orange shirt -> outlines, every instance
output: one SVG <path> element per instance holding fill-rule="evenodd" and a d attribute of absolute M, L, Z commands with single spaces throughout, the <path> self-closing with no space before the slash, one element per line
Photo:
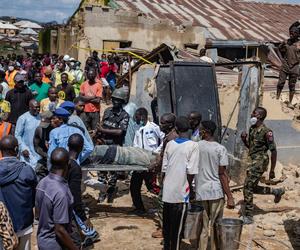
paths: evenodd
<path fill-rule="evenodd" d="M 84 96 L 91 96 L 102 97 L 102 93 L 103 89 L 101 80 L 97 79 L 94 80 L 96 81 L 94 84 L 90 85 L 88 80 L 82 83 L 82 84 L 80 87 L 80 93 Z M 85 105 L 84 112 L 99 112 L 100 110 L 100 104 L 86 103 Z"/>
<path fill-rule="evenodd" d="M 51 79 L 45 76 L 43 76 L 42 81 L 42 82 L 50 84 L 52 83 Z"/>

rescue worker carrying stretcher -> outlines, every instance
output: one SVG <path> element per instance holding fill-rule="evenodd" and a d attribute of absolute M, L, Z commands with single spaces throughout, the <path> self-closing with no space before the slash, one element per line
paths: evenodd
<path fill-rule="evenodd" d="M 108 145 L 117 145 L 122 146 L 124 142 L 129 121 L 129 114 L 123 109 L 123 105 L 127 103 L 128 97 L 128 92 L 123 88 L 119 88 L 114 91 L 112 95 L 112 102 L 113 106 L 106 109 L 104 112 L 103 118 L 101 123 L 97 125 L 96 134 L 98 143 Z M 107 176 L 107 172 L 101 172 L 103 173 L 98 173 L 99 177 L 99 181 L 104 184 L 108 184 L 108 188 L 107 193 L 100 193 L 99 198 L 99 202 L 103 202 L 107 198 L 109 203 L 112 203 L 114 196 L 117 192 L 116 184 L 117 182 L 117 177 L 118 177 L 116 172 L 111 172 L 108 179 Z"/>

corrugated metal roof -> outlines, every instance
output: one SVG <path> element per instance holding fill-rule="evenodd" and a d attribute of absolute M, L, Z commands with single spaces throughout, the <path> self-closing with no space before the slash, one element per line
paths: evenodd
<path fill-rule="evenodd" d="M 13 25 L 14 24 L 4 23 L 0 23 L 0 29 L 5 29 L 14 30 L 18 30 L 19 28 Z"/>
<path fill-rule="evenodd" d="M 253 2 L 249 2 L 234 0 L 113 0 L 121 9 L 140 12 L 151 18 L 169 19 L 176 25 L 186 25 L 190 23 L 194 26 L 198 26 L 206 28 L 207 32 L 207 38 L 222 40 L 240 40 L 242 39 L 254 41 L 267 41 L 278 42 L 288 38 L 288 29 L 291 24 L 300 18 L 300 5 L 282 4 L 273 4 Z"/>
<path fill-rule="evenodd" d="M 30 21 L 24 20 L 14 23 L 14 25 L 19 27 L 22 28 L 40 29 L 43 29 L 41 28 L 43 27 L 38 24 Z"/>
<path fill-rule="evenodd" d="M 20 32 L 20 34 L 25 35 L 37 35 L 38 33 L 34 31 L 34 30 L 30 28 L 27 28 L 23 30 Z"/>

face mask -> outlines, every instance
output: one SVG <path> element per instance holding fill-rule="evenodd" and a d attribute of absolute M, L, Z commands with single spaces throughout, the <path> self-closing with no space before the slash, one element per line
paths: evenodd
<path fill-rule="evenodd" d="M 13 66 L 9 66 L 8 69 L 9 71 L 13 71 L 14 69 L 14 67 Z"/>
<path fill-rule="evenodd" d="M 4 95 L 0 94 L 0 100 L 3 100 L 3 96 Z"/>
<path fill-rule="evenodd" d="M 257 117 L 251 117 L 250 121 L 250 125 L 253 126 L 257 123 L 258 120 Z"/>
<path fill-rule="evenodd" d="M 79 70 L 80 68 L 80 66 L 76 66 L 76 70 Z"/>

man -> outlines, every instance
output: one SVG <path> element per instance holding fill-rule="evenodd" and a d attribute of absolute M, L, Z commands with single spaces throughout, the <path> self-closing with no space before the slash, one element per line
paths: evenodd
<path fill-rule="evenodd" d="M 189 120 L 190 126 L 192 130 L 191 140 L 196 142 L 200 141 L 201 137 L 200 139 L 199 127 L 202 117 L 200 113 L 196 111 L 194 111 L 189 114 Z"/>
<path fill-rule="evenodd" d="M 54 86 L 56 87 L 61 84 L 62 84 L 62 82 L 61 77 L 62 73 L 66 73 L 68 75 L 68 79 L 69 83 L 73 83 L 74 79 L 74 77 L 71 73 L 66 70 L 66 65 L 64 61 L 59 61 L 57 65 L 57 69 L 55 73 L 55 82 Z"/>
<path fill-rule="evenodd" d="M 123 88 L 119 88 L 114 91 L 112 97 L 112 102 L 113 106 L 105 110 L 103 115 L 102 122 L 97 128 L 97 132 L 100 138 L 104 140 L 105 144 L 113 144 L 122 146 L 124 142 L 129 120 L 129 116 L 127 112 L 123 109 L 123 105 L 127 102 L 127 94 Z"/>
<path fill-rule="evenodd" d="M 102 123 L 97 126 L 96 132 L 100 139 L 102 144 L 112 145 L 113 144 L 122 146 L 124 142 L 127 129 L 129 121 L 129 116 L 127 112 L 123 109 L 123 105 L 127 102 L 127 93 L 123 88 L 119 88 L 114 91 L 112 98 L 113 107 L 106 109 L 103 116 Z M 113 196 L 116 191 L 117 175 L 116 173 L 112 173 L 111 177 L 108 181 L 109 186 L 107 196 L 108 194 L 108 201 L 111 202 L 113 201 Z M 106 174 L 99 177 L 100 182 L 106 183 Z M 107 194 L 100 194 L 99 201 L 101 202 L 105 200 Z"/>
<path fill-rule="evenodd" d="M 9 61 L 8 70 L 6 72 L 6 77 L 5 75 L 6 82 L 7 82 L 10 89 L 13 89 L 15 84 L 15 79 L 14 81 L 16 74 L 17 76 L 18 71 L 15 68 L 15 63 L 11 61 L 10 63 Z"/>
<path fill-rule="evenodd" d="M 101 67 L 100 77 L 102 82 L 103 90 L 103 96 L 104 100 L 106 103 L 108 105 L 111 98 L 111 92 L 109 84 L 106 79 L 107 76 L 109 72 L 109 65 L 107 61 L 108 60 L 102 60 L 102 62 L 100 62 L 100 69 Z"/>
<path fill-rule="evenodd" d="M 82 83 L 84 80 L 84 74 L 81 68 L 80 67 L 81 63 L 79 61 L 75 61 L 72 66 L 70 72 L 74 77 L 74 81 L 73 86 L 74 87 L 76 96 L 78 96 L 80 92 L 80 87 Z"/>
<path fill-rule="evenodd" d="M 299 73 L 300 54 L 300 50 L 299 31 L 297 27 L 292 27 L 290 30 L 290 39 L 283 43 L 279 45 L 279 55 L 281 59 L 282 64 L 279 75 L 279 80 L 277 86 L 277 99 L 279 99 L 287 77 L 289 77 L 289 107 L 293 107 L 292 102 L 295 92 L 295 87 Z"/>
<path fill-rule="evenodd" d="M 246 132 L 241 133 L 241 138 L 246 147 L 249 149 L 249 157 L 251 161 L 249 166 L 247 170 L 247 175 L 245 180 L 243 193 L 244 193 L 245 210 L 243 220 L 245 224 L 249 224 L 253 223 L 253 212 L 254 208 L 253 203 L 253 194 L 273 194 L 275 197 L 274 202 L 277 203 L 281 200 L 281 196 L 286 192 L 283 188 L 275 189 L 268 187 L 264 187 L 257 185 L 264 172 L 267 170 L 269 161 L 268 150 L 271 152 L 271 167 L 269 177 L 271 179 L 275 178 L 275 170 L 277 158 L 277 152 L 273 134 L 272 130 L 271 130 L 265 126 L 264 121 L 267 115 L 267 110 L 262 107 L 258 107 L 252 112 L 250 122 L 251 126 L 249 130 L 249 137 Z"/>
<path fill-rule="evenodd" d="M 20 160 L 25 162 L 29 164 L 35 170 L 37 162 L 40 158 L 39 154 L 35 150 L 33 142 L 34 134 L 36 129 L 39 125 L 41 119 L 39 114 L 40 108 L 40 103 L 33 99 L 29 104 L 29 111 L 18 118 L 15 131 L 15 136 L 18 140 L 20 152 Z"/>
<path fill-rule="evenodd" d="M 31 235 L 33 231 L 32 225 L 34 220 L 33 213 L 35 188 L 37 183 L 35 174 L 32 167 L 23 162 L 22 162 L 17 159 L 18 151 L 18 142 L 16 138 L 11 135 L 9 135 L 2 138 L 0 142 L 0 147 L 3 157 L 0 161 L 0 185 L 1 191 L 0 200 L 4 202 L 8 210 L 13 222 L 14 230 L 19 238 L 18 250 L 31 250 Z"/>
<path fill-rule="evenodd" d="M 11 123 L 7 122 L 9 115 L 11 111 L 11 107 L 9 102 L 4 100 L 2 93 L 3 93 L 3 87 L 4 86 L 0 85 L 0 139 L 7 135 L 11 133 L 11 129 L 12 125 Z"/>
<path fill-rule="evenodd" d="M 163 157 L 167 143 L 177 138 L 178 136 L 175 127 L 176 116 L 172 113 L 166 113 L 161 116 L 160 121 L 160 128 L 163 133 L 165 133 L 165 136 L 163 140 L 163 144 L 162 149 L 159 156 L 157 159 L 156 170 L 155 168 L 156 173 L 161 174 L 162 164 Z M 157 202 L 158 208 L 159 226 L 160 226 L 156 231 L 152 233 L 152 237 L 155 238 L 163 238 L 163 234 L 162 230 L 163 224 L 163 212 L 162 191 L 162 183 L 160 183 L 161 188 L 160 193 L 159 193 Z M 161 180 L 161 178 L 158 179 Z"/>
<path fill-rule="evenodd" d="M 87 76 L 88 80 L 82 83 L 81 87 L 80 88 L 80 95 L 81 99 L 85 102 L 85 105 L 84 112 L 81 117 L 84 121 L 85 125 L 89 131 L 92 130 L 96 129 L 96 125 L 100 120 L 100 104 L 102 96 L 102 84 L 100 80 L 96 78 L 96 70 L 94 69 L 90 69 L 87 74 Z"/>
<path fill-rule="evenodd" d="M 59 100 L 60 99 L 64 101 L 73 101 L 75 97 L 76 97 L 74 88 L 69 82 L 68 78 L 68 74 L 65 72 L 61 74 L 61 84 L 57 86 Z"/>
<path fill-rule="evenodd" d="M 116 63 L 115 64 L 115 59 L 111 59 L 109 62 L 109 71 L 106 77 L 107 82 L 109 83 L 110 87 L 111 90 L 114 91 L 116 87 L 116 80 L 118 69 L 118 67 Z"/>
<path fill-rule="evenodd" d="M 86 102 L 82 101 L 80 97 L 77 97 L 74 99 L 75 109 L 74 111 L 76 115 L 80 117 L 84 111 L 85 103 Z"/>
<path fill-rule="evenodd" d="M 97 64 L 93 58 L 94 57 L 88 57 L 86 61 L 86 66 L 85 64 L 84 72 L 87 79 L 87 75 L 90 69 L 98 69 Z M 99 74 L 99 72 L 96 73 Z"/>
<path fill-rule="evenodd" d="M 68 184 L 69 184 L 70 190 L 74 198 L 73 208 L 74 212 L 73 217 L 73 224 L 75 224 L 74 221 L 77 221 L 78 227 L 79 225 L 85 237 L 84 242 L 92 244 L 91 243 L 95 241 L 99 238 L 99 234 L 93 229 L 93 226 L 88 218 L 87 218 L 81 196 L 82 192 L 81 188 L 82 178 L 82 173 L 81 168 L 77 161 L 80 154 L 83 148 L 84 142 L 84 138 L 79 134 L 74 134 L 69 137 L 68 144 L 70 160 L 69 161 Z M 79 240 L 75 229 L 71 236 L 74 240 L 72 241 L 76 242 L 80 247 L 80 236 Z"/>
<path fill-rule="evenodd" d="M 25 81 L 24 75 L 18 74 L 15 77 L 15 84 L 14 89 L 9 90 L 7 94 L 5 99 L 11 104 L 11 112 L 8 118 L 8 121 L 14 125 L 16 124 L 18 118 L 23 114 L 29 110 L 29 103 L 33 98 L 33 96 L 30 90 L 24 85 L 24 81 Z"/>
<path fill-rule="evenodd" d="M 58 98 L 58 93 L 56 88 L 52 87 L 50 87 L 48 91 L 48 98 L 43 99 L 40 104 L 41 110 L 41 112 L 51 111 L 52 112 L 64 102 L 64 101 Z"/>
<path fill-rule="evenodd" d="M 32 60 L 31 55 L 30 53 L 26 53 L 25 57 L 23 61 L 24 69 L 25 71 L 26 69 L 27 73 L 32 66 L 32 62 L 33 64 Z"/>
<path fill-rule="evenodd" d="M 49 141 L 48 157 L 51 157 L 50 156 L 52 152 L 55 148 L 60 147 L 67 148 L 68 140 L 71 135 L 75 133 L 77 133 L 83 136 L 84 138 L 84 145 L 83 150 L 79 158 L 80 163 L 87 159 L 92 151 L 93 151 L 94 146 L 86 140 L 82 131 L 78 128 L 74 126 L 71 126 L 67 124 L 69 118 L 71 114 L 66 110 L 62 108 L 58 107 L 53 113 L 53 118 L 52 116 L 51 122 L 52 126 L 56 128 L 50 132 Z"/>
<path fill-rule="evenodd" d="M 124 107 L 124 109 L 128 114 L 130 118 L 129 119 L 128 127 L 127 130 L 123 145 L 126 146 L 133 146 L 133 143 L 136 131 L 142 126 L 140 125 L 138 125 L 135 120 L 135 113 L 137 109 L 137 105 L 136 104 L 132 102 L 128 102 Z"/>
<path fill-rule="evenodd" d="M 143 149 L 129 146 L 107 145 L 97 145 L 94 149 L 89 158 L 89 161 L 84 164 L 89 164 L 90 162 L 95 163 L 99 162 L 99 163 L 123 165 L 136 165 L 145 166 L 149 169 L 152 169 L 156 163 L 157 155 L 153 152 Z"/>
<path fill-rule="evenodd" d="M 229 181 L 226 169 L 229 163 L 226 148 L 214 140 L 214 134 L 216 130 L 216 124 L 212 121 L 203 121 L 200 126 L 202 138 L 202 140 L 198 142 L 200 154 L 198 165 L 198 173 L 195 177 L 195 186 L 196 200 L 200 202 L 204 209 L 203 214 L 203 227 L 200 235 L 199 246 L 199 250 L 207 250 L 209 236 L 210 234 L 210 249 L 213 250 L 218 249 L 219 245 L 218 242 L 217 225 L 217 221 L 222 218 L 224 207 L 224 192 L 227 197 L 227 208 L 234 209 L 234 201 L 229 186 Z"/>
<path fill-rule="evenodd" d="M 83 132 L 86 139 L 92 146 L 93 144 L 93 142 L 89 133 L 84 123 L 80 117 L 74 112 L 75 108 L 75 104 L 74 103 L 69 101 L 64 101 L 60 106 L 60 107 L 65 109 L 71 114 L 68 120 L 68 125 L 73 126 L 78 128 Z M 78 101 L 77 104 L 78 106 Z M 80 99 L 79 97 L 78 99 Z M 83 105 L 84 107 L 84 104 Z"/>
<path fill-rule="evenodd" d="M 39 250 L 58 249 L 66 249 L 75 250 L 79 249 L 73 242 L 70 236 L 73 198 L 67 183 L 64 177 L 68 175 L 68 166 L 69 158 L 68 151 L 63 148 L 56 148 L 51 155 L 51 171 L 49 175 L 40 181 L 37 187 L 36 199 L 35 203 L 36 205 L 36 216 L 39 220 L 37 235 L 37 242 Z"/>
<path fill-rule="evenodd" d="M 4 100 L 6 96 L 6 95 L 9 90 L 9 87 L 5 79 L 5 72 L 1 70 L 0 71 L 0 84 L 3 88 L 2 94 L 3 98 Z"/>
<path fill-rule="evenodd" d="M 92 57 L 96 64 L 97 74 L 101 73 L 100 72 L 100 61 L 101 61 L 99 57 L 98 56 L 98 52 L 97 51 L 93 51 L 92 53 Z"/>
<path fill-rule="evenodd" d="M 44 69 L 44 74 L 42 80 L 42 82 L 50 85 L 50 88 L 53 84 L 52 75 L 53 71 L 50 65 L 48 66 Z"/>
<path fill-rule="evenodd" d="M 51 124 L 51 119 L 53 115 L 53 113 L 49 111 L 47 111 L 40 114 L 41 118 L 41 121 L 39 125 L 36 129 L 34 135 L 33 142 L 35 151 L 40 157 L 40 158 L 37 163 L 36 170 L 35 170 L 38 180 L 39 181 L 46 176 L 47 176 L 48 172 L 47 165 L 47 154 L 49 143 L 49 139 L 50 133 L 53 128 Z"/>
<path fill-rule="evenodd" d="M 163 225 L 164 247 L 165 250 L 175 250 L 180 249 L 181 235 L 182 228 L 184 224 L 184 219 L 186 212 L 187 204 L 189 201 L 190 188 L 195 174 L 198 174 L 199 154 L 199 148 L 196 142 L 189 140 L 189 120 L 185 117 L 180 117 L 176 119 L 175 127 L 178 134 L 178 138 L 169 142 L 166 147 L 163 159 L 162 170 L 164 174 L 162 199 L 164 203 L 163 206 Z"/>
<path fill-rule="evenodd" d="M 159 153 L 163 143 L 164 134 L 156 124 L 148 121 L 148 111 L 144 108 L 140 108 L 136 110 L 135 117 L 137 124 L 141 124 L 142 126 L 135 134 L 133 145 L 135 147 L 142 148 L 152 152 Z M 148 190 L 153 192 L 157 194 L 159 193 L 159 188 L 156 183 L 156 175 L 148 172 L 144 172 L 134 171 L 131 178 L 130 187 L 130 191 L 133 203 L 135 208 L 134 212 L 140 214 L 146 213 L 141 196 L 141 189 L 143 181 L 144 180 Z"/>
<path fill-rule="evenodd" d="M 28 78 L 29 84 L 27 85 L 31 85 L 34 81 L 34 77 L 37 72 L 41 73 L 42 68 L 42 64 L 38 61 L 34 61 L 33 65 L 27 73 L 28 73 Z"/>
<path fill-rule="evenodd" d="M 35 73 L 35 81 L 34 83 L 29 86 L 31 87 L 29 87 L 33 94 L 36 101 L 37 100 L 39 102 L 44 99 L 47 98 L 48 93 L 49 89 L 51 86 L 47 83 L 42 82 L 42 76 L 40 72 L 36 72 L 38 73 Z"/>
<path fill-rule="evenodd" d="M 147 150 L 152 151 L 159 153 L 161 149 L 163 140 L 165 135 L 160 129 L 160 127 L 154 123 L 149 121 L 148 118 L 148 111 L 144 108 L 140 108 L 136 110 L 135 117 L 136 122 L 142 126 L 137 132 L 136 130 L 133 146 L 143 148 Z"/>

